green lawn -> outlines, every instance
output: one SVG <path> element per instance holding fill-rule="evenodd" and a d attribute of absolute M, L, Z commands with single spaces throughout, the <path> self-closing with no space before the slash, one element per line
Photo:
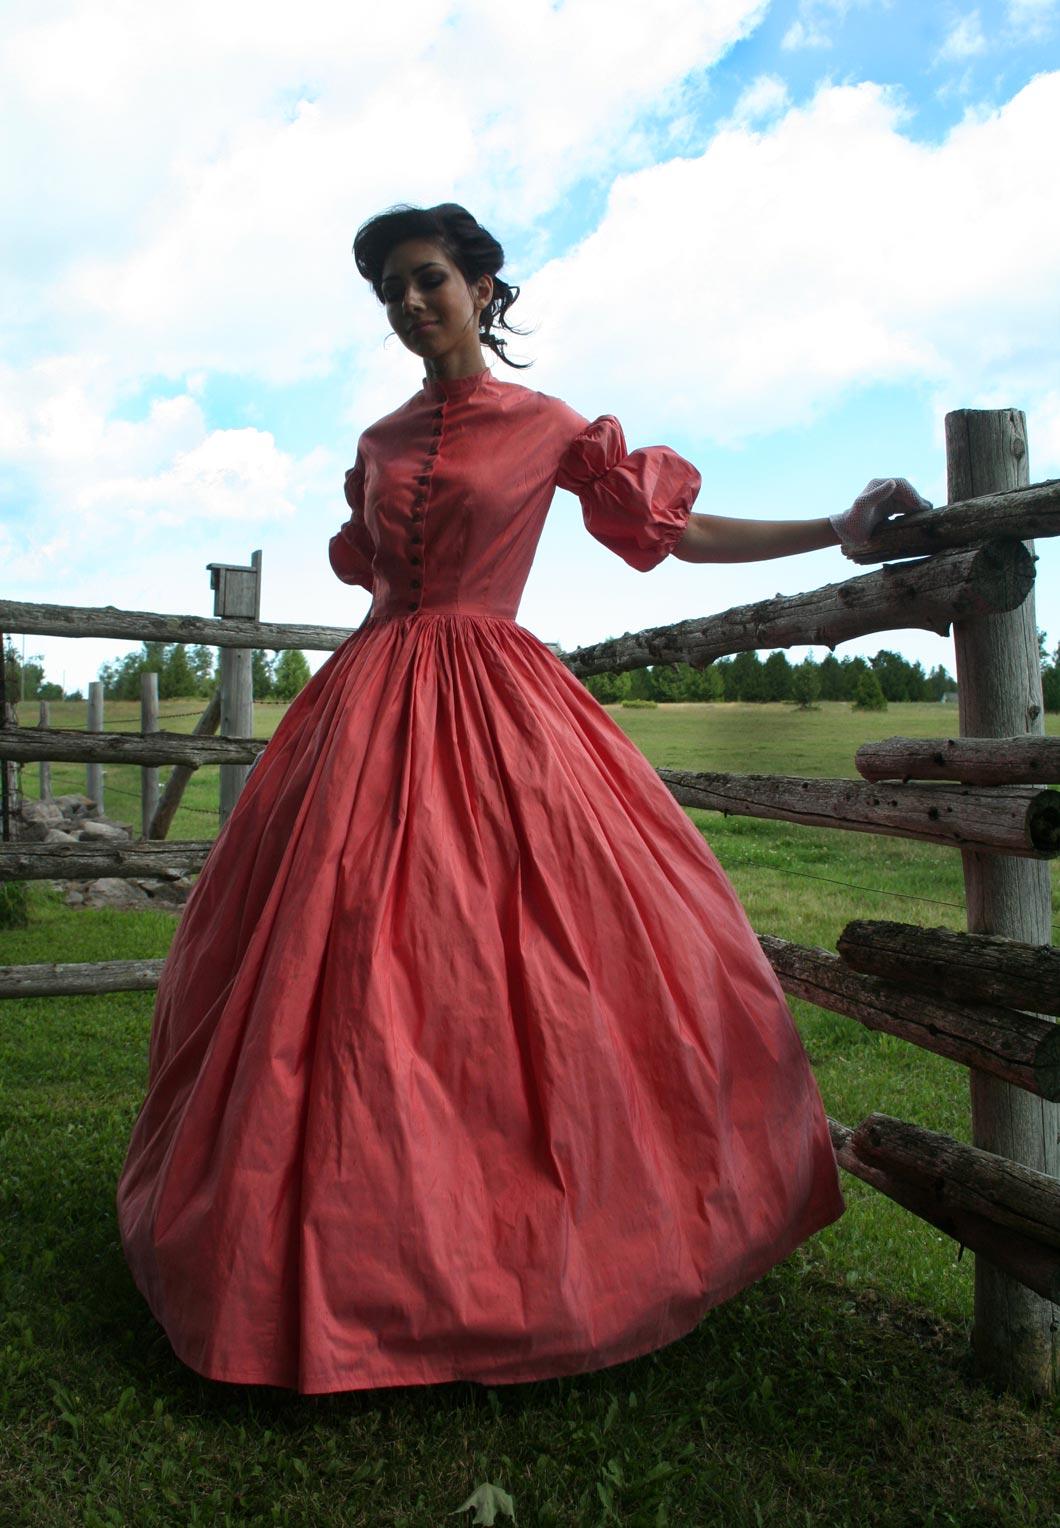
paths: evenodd
<path fill-rule="evenodd" d="M 482 1480 L 512 1492 L 518 1524 L 586 1525 L 970 1525 L 1060 1524 L 1060 1403 L 1033 1409 L 977 1386 L 966 1363 L 972 1261 L 936 1232 L 849 1179 L 847 1216 L 760 1283 L 706 1318 L 692 1336 L 653 1356 L 594 1376 L 491 1391 L 465 1386 L 312 1399 L 208 1385 L 181 1368 L 141 1304 L 122 1263 L 113 1216 L 113 1186 L 143 1086 L 151 997 L 126 995 L 7 1004 L 0 1014 L 0 1523 L 58 1525 L 424 1525 L 472 1521 L 449 1516 Z M 959 855 L 923 844 L 694 813 L 761 930 L 828 947 L 850 917 L 876 916 L 961 927 L 963 919 Z M 878 717 L 831 705 L 804 714 L 782 706 L 719 705 L 612 711 L 655 764 L 761 773 L 852 775 L 854 748 L 872 736 L 943 733 L 956 714 L 935 706 L 894 706 Z M 880 1108 L 967 1137 L 967 1081 L 958 1067 L 799 1003 L 795 1010 L 830 1112 L 850 1124 Z M 4 962 L 164 954 L 174 925 L 169 915 L 69 911 L 36 887 L 30 928 L 0 934 Z M 194 776 L 186 810 L 172 837 L 212 834 L 217 784 L 204 769 Z M 136 770 L 108 771 L 109 811 L 128 789 L 130 821 L 139 802 Z M 136 730 L 137 707 L 109 706 L 108 728 Z M 55 790 L 83 788 L 83 767 L 52 771 Z M 259 708 L 256 731 L 271 734 L 281 709 Z M 194 716 L 162 723 L 190 730 Z"/>

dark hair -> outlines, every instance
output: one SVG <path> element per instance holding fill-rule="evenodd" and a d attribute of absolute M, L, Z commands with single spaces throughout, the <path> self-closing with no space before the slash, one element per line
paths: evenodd
<path fill-rule="evenodd" d="M 516 335 L 526 333 L 508 323 L 507 314 L 521 291 L 497 276 L 504 263 L 504 250 L 498 241 L 462 206 L 448 202 L 427 209 L 399 204 L 361 224 L 354 239 L 353 250 L 358 271 L 371 285 L 378 299 L 383 303 L 382 274 L 387 259 L 394 246 L 411 239 L 424 239 L 442 246 L 469 284 L 485 273 L 493 278 L 493 298 L 479 314 L 479 340 L 506 364 L 520 369 L 529 363 L 514 362 L 505 354 L 506 340 L 493 332 L 494 325 Z"/>

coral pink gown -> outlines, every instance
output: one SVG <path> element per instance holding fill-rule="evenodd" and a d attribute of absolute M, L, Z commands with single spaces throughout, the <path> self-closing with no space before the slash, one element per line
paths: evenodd
<path fill-rule="evenodd" d="M 166 961 L 151 1042 L 149 1090 L 134 1130 L 117 1197 L 123 1242 L 134 1277 L 183 1362 L 211 1378 L 320 1392 L 455 1380 L 524 1381 L 602 1367 L 667 1344 L 841 1213 L 837 1172 L 817 1088 L 778 984 L 716 859 L 644 759 L 577 680 L 513 618 L 555 486 L 579 492 L 589 531 L 639 569 L 654 566 L 678 541 L 700 483 L 691 465 L 663 447 L 628 454 L 614 419 L 589 424 L 561 402 L 485 374 L 424 385 L 423 392 L 364 434 L 346 492 L 354 512 L 330 548 L 338 577 L 373 589 L 371 617 L 323 666 L 292 705 L 210 855 Z"/>

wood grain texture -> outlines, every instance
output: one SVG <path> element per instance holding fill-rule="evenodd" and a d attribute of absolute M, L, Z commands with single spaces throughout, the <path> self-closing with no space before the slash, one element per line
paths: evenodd
<path fill-rule="evenodd" d="M 1060 1014 L 1060 949 L 1016 941 L 1000 936 L 970 934 L 879 920 L 853 920 L 845 927 L 838 940 L 839 955 L 852 970 L 966 1001 L 979 1001 L 1037 1013 Z"/>
<path fill-rule="evenodd" d="M 660 663 L 687 662 L 697 668 L 730 654 L 757 649 L 810 645 L 831 647 L 852 637 L 903 627 L 916 627 L 945 634 L 958 616 L 1011 609 L 1022 602 L 1033 585 L 1034 561 L 1020 543 L 997 542 L 967 550 L 941 554 L 922 562 L 891 567 L 805 593 L 732 608 L 721 613 L 635 633 L 587 646 L 565 656 L 563 660 L 578 678 L 601 672 L 617 672 Z"/>
<path fill-rule="evenodd" d="M 909 838 L 961 848 L 970 845 L 991 853 L 1047 858 L 1060 853 L 1060 792 L 1018 787 L 1009 790 L 936 784 L 889 784 L 885 788 L 853 780 L 723 774 L 660 768 L 658 774 L 682 806 L 747 816 Z"/>
<path fill-rule="evenodd" d="M 887 780 L 951 780 L 980 785 L 1035 784 L 1060 785 L 1060 738 L 1021 735 L 1012 737 L 908 738 L 898 736 L 861 745 L 855 754 L 855 764 L 862 777 L 872 782 Z"/>
<path fill-rule="evenodd" d="M 1060 535 L 1060 480 L 1048 480 L 1039 484 L 983 494 L 952 502 L 943 508 L 891 520 L 868 542 L 848 547 L 845 553 L 854 562 L 865 564 L 926 555 L 1002 536 L 1023 540 Z"/>
<path fill-rule="evenodd" d="M 1034 1015 L 980 1002 L 960 1002 L 854 971 L 829 951 L 807 947 L 762 934 L 758 941 L 769 959 L 784 990 L 788 994 L 850 1018 L 872 1030 L 889 1033 L 929 1051 L 1002 1078 L 1015 1085 L 1051 1099 L 1060 1098 L 1060 1028 Z"/>

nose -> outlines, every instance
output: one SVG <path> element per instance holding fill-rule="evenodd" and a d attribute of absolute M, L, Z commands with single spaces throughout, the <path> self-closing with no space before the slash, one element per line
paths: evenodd
<path fill-rule="evenodd" d="M 423 307 L 423 296 L 415 283 L 410 282 L 405 290 L 402 301 L 403 310 L 407 313 L 411 313 L 421 311 Z"/>

